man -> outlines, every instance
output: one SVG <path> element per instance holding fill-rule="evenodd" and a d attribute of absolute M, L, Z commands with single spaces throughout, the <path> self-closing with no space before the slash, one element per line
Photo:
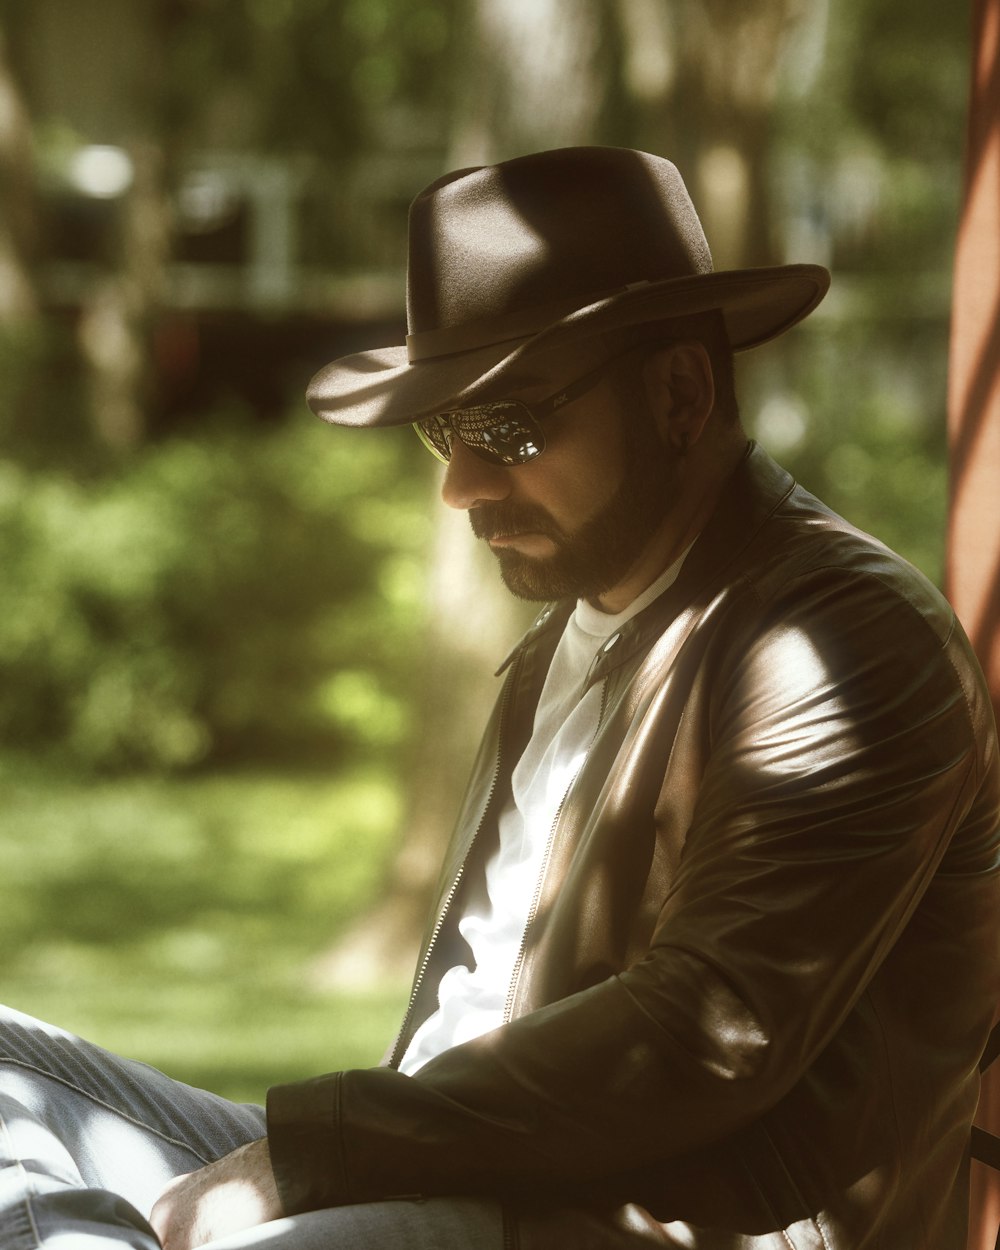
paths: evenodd
<path fill-rule="evenodd" d="M 154 1204 L 150 1221 L 169 1250 L 224 1236 L 226 1247 L 691 1247 L 708 1250 L 964 1250 L 970 1125 L 978 1096 L 977 1066 L 1000 989 L 997 931 L 1000 762 L 983 679 L 949 607 L 916 571 L 803 491 L 742 432 L 733 389 L 731 354 L 779 334 L 815 308 L 829 276 L 815 265 L 715 273 L 697 217 L 675 167 L 653 156 L 615 149 L 566 149 L 454 174 L 427 188 L 411 209 L 408 346 L 337 360 L 313 380 L 309 403 L 327 421 L 360 427 L 410 423 L 445 464 L 444 502 L 467 511 L 515 595 L 554 601 L 512 653 L 444 866 L 406 1017 L 387 1067 L 331 1074 L 269 1091 L 267 1133 L 256 1109 L 232 1108 L 26 1020 L 10 1023 L 0 1071 L 0 1104 L 13 1144 L 4 1246 L 57 1245 L 59 1231 L 147 1247 L 151 1237 L 135 1207 L 149 1206 L 165 1174 L 184 1172 Z M 101 1143 L 125 1138 L 135 1175 L 115 1172 Z"/>

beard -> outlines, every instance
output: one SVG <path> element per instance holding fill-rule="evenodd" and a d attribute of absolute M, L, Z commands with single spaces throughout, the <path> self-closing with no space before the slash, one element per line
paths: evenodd
<path fill-rule="evenodd" d="M 525 600 L 544 601 L 571 597 L 592 600 L 620 583 L 638 561 L 651 538 L 672 510 L 675 495 L 674 486 L 679 460 L 661 441 L 642 413 L 633 423 L 626 423 L 623 441 L 624 465 L 622 480 L 608 501 L 573 533 L 565 533 L 542 505 L 503 502 L 483 504 L 470 511 L 470 523 L 478 539 L 530 532 L 545 535 L 558 547 L 550 557 L 530 557 L 505 546 L 494 551 L 503 582 L 511 593 Z"/>

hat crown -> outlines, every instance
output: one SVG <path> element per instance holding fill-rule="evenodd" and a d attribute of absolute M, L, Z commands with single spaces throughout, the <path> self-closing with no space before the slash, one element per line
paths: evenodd
<path fill-rule="evenodd" d="M 439 355 L 533 333 L 550 321 L 633 284 L 711 273 L 713 261 L 698 217 L 676 166 L 663 158 L 625 149 L 586 147 L 537 153 L 495 165 L 457 171 L 431 184 L 411 204 L 407 304 L 411 349 L 423 339 L 426 354 Z"/>

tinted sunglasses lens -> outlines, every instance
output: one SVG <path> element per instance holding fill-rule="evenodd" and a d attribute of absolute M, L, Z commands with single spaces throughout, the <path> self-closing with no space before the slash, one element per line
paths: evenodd
<path fill-rule="evenodd" d="M 545 446 L 544 434 L 527 408 L 517 401 L 501 400 L 424 419 L 414 424 L 416 432 L 426 447 L 439 459 L 446 462 L 450 459 L 453 440 L 456 435 L 480 458 L 490 463 L 514 466 L 526 463 L 541 454 Z"/>
<path fill-rule="evenodd" d="M 541 454 L 545 446 L 544 435 L 538 424 L 524 405 L 514 400 L 501 400 L 462 410 L 451 414 L 452 425 L 460 438 L 474 453 L 484 460 L 509 466 L 524 464 Z"/>
<path fill-rule="evenodd" d="M 451 446 L 454 435 L 448 417 L 442 415 L 424 419 L 414 424 L 414 428 L 419 438 L 435 457 L 444 462 L 449 461 L 451 454 Z"/>

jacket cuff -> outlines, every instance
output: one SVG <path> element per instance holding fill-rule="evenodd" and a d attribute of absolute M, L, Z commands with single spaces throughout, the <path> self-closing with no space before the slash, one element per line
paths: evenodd
<path fill-rule="evenodd" d="M 343 1205 L 349 1202 L 339 1131 L 340 1072 L 300 1082 L 272 1087 L 267 1093 L 267 1130 L 272 1170 L 285 1214 L 292 1215 L 307 1211 Z"/>

